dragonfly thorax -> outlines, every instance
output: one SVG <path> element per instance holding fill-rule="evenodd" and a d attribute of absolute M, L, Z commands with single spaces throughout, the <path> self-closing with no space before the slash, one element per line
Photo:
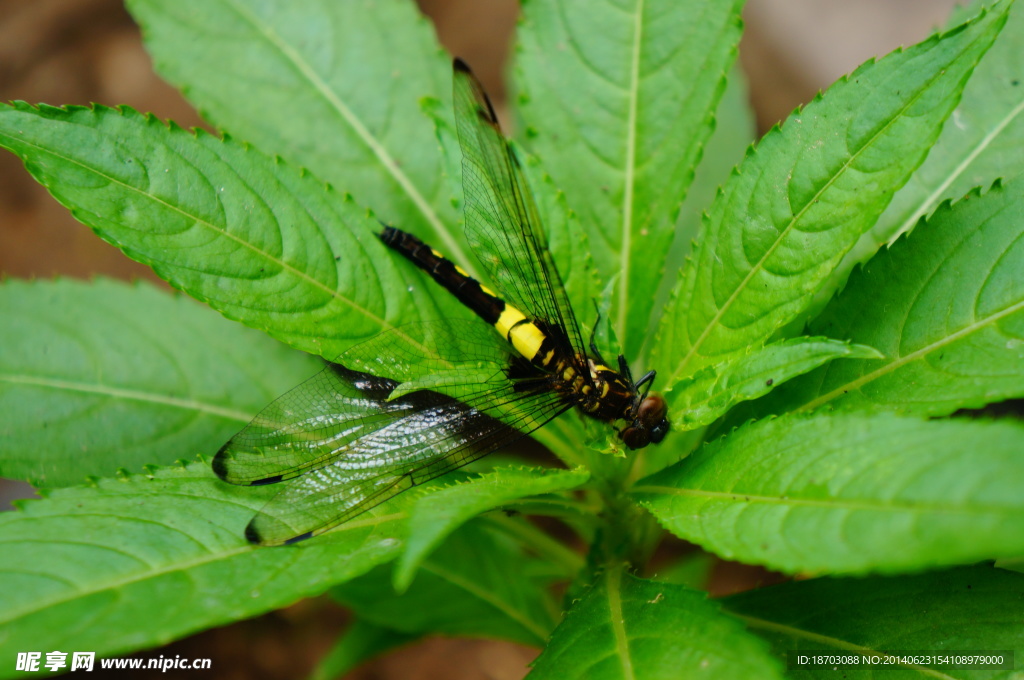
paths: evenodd
<path fill-rule="evenodd" d="M 572 384 L 581 410 L 588 415 L 597 419 L 608 422 L 624 419 L 631 419 L 631 415 L 636 407 L 637 393 L 631 382 L 618 372 L 591 359 L 585 359 L 589 374 L 589 381 L 581 376 Z"/>

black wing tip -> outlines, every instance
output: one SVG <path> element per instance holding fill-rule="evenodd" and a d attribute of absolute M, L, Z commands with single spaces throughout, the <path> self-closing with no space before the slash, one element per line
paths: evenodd
<path fill-rule="evenodd" d="M 276 475 L 264 478 L 248 481 L 236 478 L 232 479 L 231 474 L 228 468 L 228 460 L 232 459 L 228 451 L 231 444 L 230 441 L 219 449 L 211 462 L 211 468 L 218 478 L 229 483 L 244 486 L 261 486 L 280 482 L 284 480 L 284 475 Z"/>
<path fill-rule="evenodd" d="M 246 539 L 250 544 L 264 546 L 290 545 L 311 538 L 315 532 L 311 530 L 284 540 L 277 538 L 272 539 L 262 535 L 257 525 L 258 518 L 254 518 L 245 528 L 244 535 Z"/>
<path fill-rule="evenodd" d="M 251 521 L 246 527 L 244 533 L 246 539 L 250 544 L 257 545 L 265 545 L 264 540 L 255 526 L 255 521 Z"/>
<path fill-rule="evenodd" d="M 477 112 L 479 116 L 484 122 L 500 131 L 500 125 L 493 105 L 488 95 L 479 80 L 465 61 L 456 56 L 453 61 L 453 69 L 456 74 L 462 73 L 468 76 L 475 99 L 483 106 L 478 107 Z"/>
<path fill-rule="evenodd" d="M 260 486 L 272 484 L 277 483 L 283 481 L 283 475 L 276 475 L 264 478 L 255 480 L 248 483 L 248 486 Z"/>
<path fill-rule="evenodd" d="M 228 472 L 226 462 L 228 457 L 227 450 L 230 445 L 230 441 L 224 444 L 216 453 L 211 463 L 211 466 L 215 474 L 223 481 L 228 481 Z"/>
<path fill-rule="evenodd" d="M 244 533 L 246 540 L 251 544 L 265 546 L 290 545 L 310 538 L 314 535 L 314 531 L 309 531 L 292 537 L 282 541 L 279 539 L 268 539 L 262 535 L 256 525 L 255 519 L 246 526 Z"/>
<path fill-rule="evenodd" d="M 290 545 L 310 538 L 314 535 L 314 531 L 308 531 L 304 533 L 296 536 L 295 536 L 284 541 L 282 545 Z"/>

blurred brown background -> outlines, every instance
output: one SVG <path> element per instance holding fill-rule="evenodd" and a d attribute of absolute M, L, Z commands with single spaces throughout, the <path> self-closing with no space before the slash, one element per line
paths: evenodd
<path fill-rule="evenodd" d="M 20 99 L 33 103 L 128 105 L 189 127 L 202 122 L 177 92 L 157 78 L 142 47 L 139 31 L 118 0 L 0 0 L 0 101 Z M 785 117 L 791 110 L 867 59 L 920 40 L 947 19 L 954 0 L 747 0 L 747 30 L 739 55 L 751 84 L 751 99 L 761 131 Z M 0 276 L 24 278 L 62 275 L 85 278 L 98 274 L 156 280 L 148 269 L 131 261 L 76 222 L 32 180 L 15 157 L 0 150 Z M 345 614 L 326 601 L 314 600 L 240 624 L 202 633 L 160 650 L 137 655 L 146 658 L 175 655 L 213 658 L 212 672 L 178 671 L 190 677 L 245 678 L 304 678 L 345 625 Z M 351 677 L 412 680 L 441 677 L 453 679 L 522 677 L 537 651 L 504 643 L 433 638 L 360 667 Z M 442 44 L 468 60 L 497 99 L 501 99 L 503 67 L 519 8 L 516 0 L 418 0 L 422 10 L 434 19 Z M 727 592 L 755 585 L 763 574 L 725 563 L 716 570 L 715 590 Z M 175 677 L 173 672 L 152 677 Z"/>

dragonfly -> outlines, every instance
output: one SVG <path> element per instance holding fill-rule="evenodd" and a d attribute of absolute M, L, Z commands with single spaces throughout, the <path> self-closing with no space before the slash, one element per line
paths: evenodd
<path fill-rule="evenodd" d="M 657 372 L 651 370 L 635 381 L 625 358 L 619 354 L 615 368 L 603 359 L 594 341 L 596 322 L 586 345 L 547 243 L 536 205 L 517 156 L 502 133 L 490 99 L 466 63 L 456 57 L 453 68 L 454 115 L 462 156 L 465 232 L 471 248 L 499 292 L 485 286 L 414 235 L 385 224 L 378 235 L 382 243 L 428 274 L 479 318 L 425 322 L 420 329 L 433 340 L 428 352 L 407 343 L 408 327 L 395 327 L 347 350 L 316 375 L 275 400 L 218 451 L 212 462 L 213 471 L 226 483 L 251 486 L 281 483 L 282 489 L 250 520 L 244 534 L 251 543 L 265 545 L 289 544 L 327 532 L 402 492 L 477 460 L 528 435 L 570 409 L 615 426 L 622 441 L 630 450 L 661 442 L 670 429 L 665 399 L 650 390 Z"/>

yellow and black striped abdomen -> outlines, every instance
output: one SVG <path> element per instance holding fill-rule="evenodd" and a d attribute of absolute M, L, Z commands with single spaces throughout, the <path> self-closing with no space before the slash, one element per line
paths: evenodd
<path fill-rule="evenodd" d="M 379 236 L 385 245 L 397 251 L 429 275 L 467 307 L 489 324 L 493 325 L 502 337 L 512 344 L 517 352 L 532 363 L 540 367 L 549 368 L 558 359 L 555 340 L 539 326 L 530 320 L 518 309 L 508 304 L 489 289 L 471 277 L 466 272 L 416 237 L 392 226 L 386 226 Z"/>

